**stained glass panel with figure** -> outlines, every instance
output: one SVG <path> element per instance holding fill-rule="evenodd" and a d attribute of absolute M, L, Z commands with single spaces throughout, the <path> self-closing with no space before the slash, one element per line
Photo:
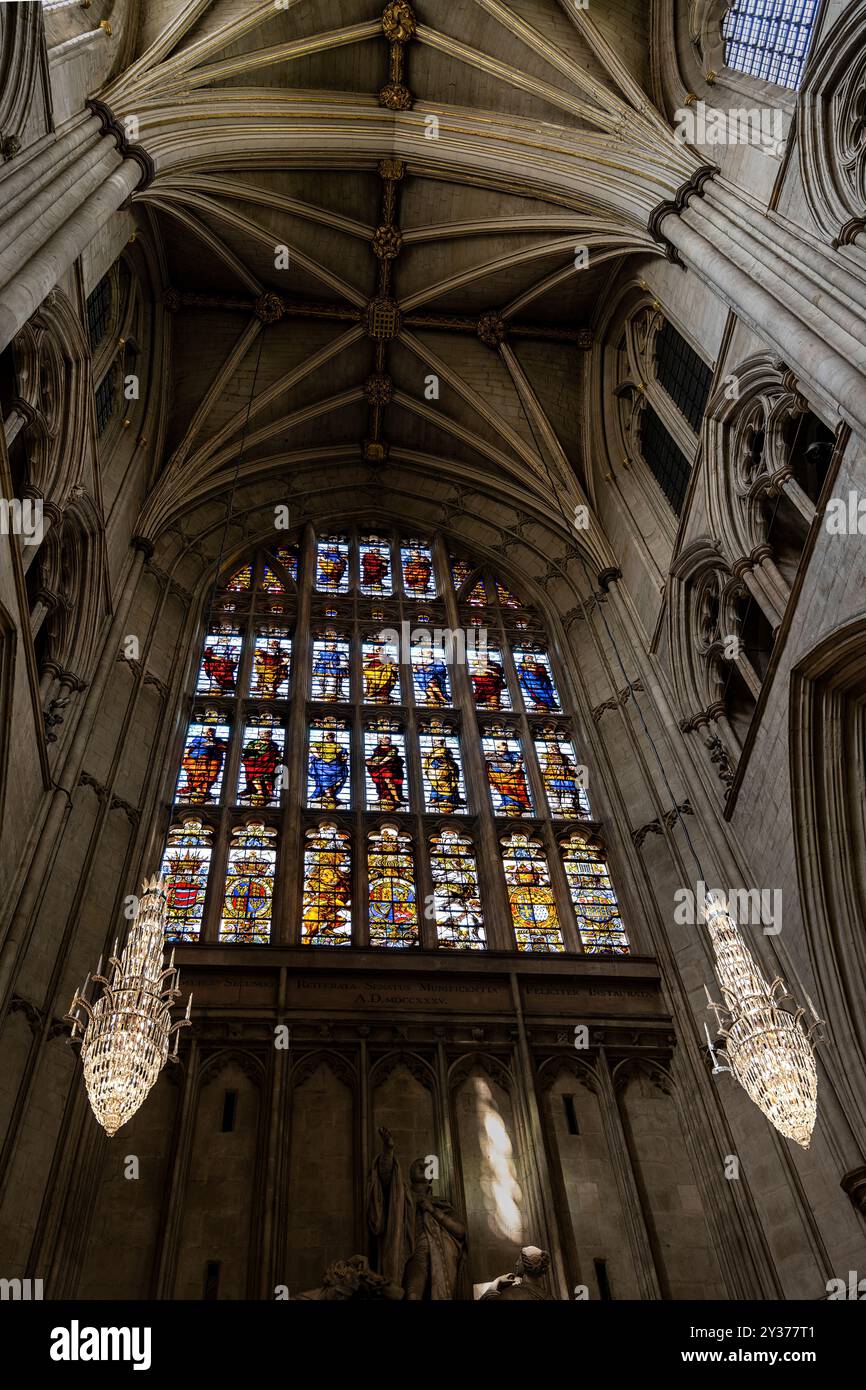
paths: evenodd
<path fill-rule="evenodd" d="M 319 539 L 317 547 L 316 588 L 321 592 L 339 594 L 349 593 L 349 547 L 345 538 L 338 535 Z"/>
<path fill-rule="evenodd" d="M 383 641 L 372 639 L 362 643 L 362 674 L 364 698 L 365 703 L 382 705 L 397 704 L 401 703 L 401 692 L 400 669 L 397 663 L 395 648 Z"/>
<path fill-rule="evenodd" d="M 393 585 L 390 543 L 376 536 L 370 535 L 362 539 L 359 547 L 360 569 L 360 590 L 365 595 L 376 597 L 390 597 L 393 592 Z"/>
<path fill-rule="evenodd" d="M 410 803 L 406 775 L 406 758 L 405 737 L 400 725 L 391 721 L 377 720 L 364 731 L 364 744 L 366 779 L 366 803 L 369 810 L 391 812 L 410 809 Z"/>
<path fill-rule="evenodd" d="M 587 768 L 577 762 L 573 742 L 554 727 L 546 726 L 534 732 L 534 743 L 550 812 L 555 818 L 589 818 L 591 813 L 586 787 Z"/>
<path fill-rule="evenodd" d="M 177 942 L 193 942 L 198 940 L 201 932 L 212 850 L 212 828 L 195 819 L 188 819 L 170 829 L 160 871 L 165 880 L 166 901 L 166 934 L 169 940 Z"/>
<path fill-rule="evenodd" d="M 439 947 L 455 950 L 483 950 L 487 945 L 476 862 L 471 836 L 448 827 L 430 838 L 430 864 L 434 889 L 433 904 Z"/>
<path fill-rule="evenodd" d="M 432 554 L 430 546 L 414 539 L 402 542 L 401 557 L 404 590 L 407 595 L 413 598 L 430 598 L 435 596 L 437 591 Z"/>
<path fill-rule="evenodd" d="M 238 803 L 253 807 L 276 806 L 280 804 L 284 770 L 283 760 L 285 731 L 270 712 L 263 712 L 246 724 L 241 752 L 237 797 Z"/>
<path fill-rule="evenodd" d="M 413 684 L 416 703 L 420 706 L 431 708 L 445 707 L 452 703 L 450 675 L 444 645 L 440 642 L 434 642 L 433 634 L 424 633 L 423 638 L 412 644 L 410 651 Z"/>
<path fill-rule="evenodd" d="M 243 643 L 240 627 L 236 624 L 226 623 L 213 624 L 207 633 L 196 686 L 196 695 L 208 697 L 229 697 L 235 694 Z"/>
<path fill-rule="evenodd" d="M 541 648 L 527 645 L 514 646 L 513 653 L 519 683 L 527 711 L 535 713 L 549 713 L 558 711 L 562 708 L 555 684 L 549 655 Z"/>
<path fill-rule="evenodd" d="M 312 678 L 312 696 L 313 700 L 344 702 L 350 698 L 350 643 L 335 631 L 330 629 L 313 641 Z"/>
<path fill-rule="evenodd" d="M 304 856 L 304 873 L 301 944 L 316 946 L 342 946 L 351 944 L 352 933 L 351 912 L 352 893 L 351 872 L 351 838 L 334 824 L 325 823 L 306 832 Z"/>
<path fill-rule="evenodd" d="M 546 856 L 541 842 L 517 831 L 502 843 L 503 861 L 517 949 L 526 952 L 561 953 L 565 949 Z"/>
<path fill-rule="evenodd" d="M 241 944 L 268 944 L 270 936 L 276 856 L 277 830 L 260 822 L 251 822 L 233 830 L 228 858 L 225 893 L 219 934 L 220 941 Z"/>
<path fill-rule="evenodd" d="M 419 939 L 413 851 L 410 837 L 393 826 L 386 825 L 370 834 L 368 840 L 369 927 L 371 945 L 402 948 L 418 946 Z"/>
<path fill-rule="evenodd" d="M 627 935 L 620 916 L 616 895 L 604 857 L 582 835 L 574 834 L 561 844 L 562 857 L 581 940 L 585 951 L 590 954 L 628 954 L 630 949 Z"/>
<path fill-rule="evenodd" d="M 524 753 L 521 740 L 509 731 L 491 731 L 482 738 L 482 745 L 493 806 L 496 815 L 520 817 L 533 815 L 533 803 L 526 770 Z"/>
<path fill-rule="evenodd" d="M 510 710 L 512 706 L 511 696 L 508 687 L 503 658 L 500 650 L 494 646 L 479 644 L 467 652 L 467 663 L 476 707 L 483 710 Z"/>
<path fill-rule="evenodd" d="M 256 634 L 250 681 L 250 695 L 255 698 L 267 700 L 288 698 L 292 643 L 288 628 L 271 624 L 260 628 Z"/>
<path fill-rule="evenodd" d="M 350 796 L 350 735 L 348 722 L 326 717 L 320 722 L 311 726 L 309 735 L 308 804 L 312 807 L 331 810 L 349 806 Z"/>
<path fill-rule="evenodd" d="M 212 805 L 218 802 L 221 794 L 224 765 L 230 736 L 230 727 L 215 710 L 195 710 L 187 732 L 175 798 L 175 802 L 193 805 Z"/>
<path fill-rule="evenodd" d="M 460 751 L 459 737 L 452 727 L 437 721 L 421 727 L 419 738 L 426 810 L 435 813 L 451 815 L 466 807 L 466 793 Z"/>

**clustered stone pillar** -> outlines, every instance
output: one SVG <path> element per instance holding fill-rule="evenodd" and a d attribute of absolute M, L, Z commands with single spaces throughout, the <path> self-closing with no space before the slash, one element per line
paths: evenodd
<path fill-rule="evenodd" d="M 153 163 L 142 148 L 129 142 L 108 108 L 94 100 L 89 103 L 91 110 L 70 123 L 59 138 L 0 182 L 4 220 L 0 224 L 0 350 L 4 349 L 100 230 L 136 189 L 146 186 L 153 176 Z"/>
<path fill-rule="evenodd" d="M 771 215 L 749 207 L 724 181 L 706 169 L 679 193 L 675 203 L 661 204 L 650 220 L 650 229 L 659 240 L 669 243 L 688 268 L 710 285 L 740 318 L 776 348 L 780 356 L 816 394 L 863 436 L 866 430 L 866 282 L 818 241 L 803 232 L 792 233 Z"/>

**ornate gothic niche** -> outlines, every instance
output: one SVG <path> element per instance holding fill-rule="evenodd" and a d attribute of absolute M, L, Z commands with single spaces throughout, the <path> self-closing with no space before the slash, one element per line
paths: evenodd
<path fill-rule="evenodd" d="M 84 688 L 96 653 L 107 604 L 104 579 L 104 530 L 94 501 L 82 487 L 72 488 L 65 507 L 31 561 L 26 576 L 37 665 L 44 695 L 48 695 L 57 682 L 63 695 Z"/>
<path fill-rule="evenodd" d="M 0 121 L 0 157 L 4 161 L 13 159 L 21 151 L 41 71 L 42 53 L 42 21 L 41 6 L 32 2 L 0 6 Z M 32 131 L 29 138 L 37 137 L 44 131 Z"/>
<path fill-rule="evenodd" d="M 265 1077 L 265 1067 L 260 1056 L 242 1049 L 229 1048 L 216 1051 L 203 1059 L 198 1075 L 199 1085 L 202 1088 L 214 1081 L 224 1069 L 231 1064 L 237 1065 L 250 1082 L 259 1089 L 263 1086 Z"/>
<path fill-rule="evenodd" d="M 291 1070 L 291 1084 L 293 1088 L 301 1086 L 322 1066 L 328 1068 L 334 1076 L 353 1092 L 357 1083 L 357 1069 L 350 1058 L 343 1053 L 329 1049 L 316 1049 L 302 1053 Z"/>
<path fill-rule="evenodd" d="M 15 660 L 17 647 L 17 633 L 15 625 L 10 615 L 4 606 L 0 603 L 0 834 L 3 828 L 3 816 L 6 804 L 6 782 L 10 737 Z"/>
<path fill-rule="evenodd" d="M 539 1065 L 537 1075 L 542 1091 L 548 1091 L 559 1077 L 564 1075 L 575 1081 L 593 1094 L 599 1094 L 599 1081 L 594 1069 L 586 1065 L 571 1055 L 558 1054 L 547 1058 Z"/>
<path fill-rule="evenodd" d="M 707 508 L 711 532 L 720 538 L 722 556 L 732 571 L 742 577 L 753 602 L 747 606 L 744 639 L 761 678 L 767 666 L 776 628 L 782 621 L 833 456 L 834 434 L 809 408 L 790 372 L 768 351 L 748 358 L 726 377 L 707 407 L 703 431 L 707 484 Z"/>
<path fill-rule="evenodd" d="M 141 277 L 147 274 L 140 257 L 138 269 L 133 262 L 134 252 L 123 251 L 88 298 L 88 329 L 91 341 L 92 363 L 92 384 L 97 402 L 97 440 L 101 465 L 104 470 L 123 439 L 130 438 L 132 448 L 141 428 L 144 408 L 142 398 L 126 400 L 124 383 L 131 374 L 139 377 L 139 391 L 145 393 L 145 383 L 141 379 L 141 360 L 143 347 L 153 329 Z M 105 420 L 105 405 L 100 403 L 100 392 L 108 378 L 113 382 L 111 410 Z M 103 302 L 102 312 L 93 312 L 94 296 Z"/>
<path fill-rule="evenodd" d="M 437 1089 L 436 1076 L 434 1070 L 426 1060 L 417 1053 L 398 1049 L 378 1059 L 371 1069 L 370 1076 L 371 1089 L 383 1085 L 399 1067 L 403 1067 L 427 1090 L 435 1094 Z"/>
<path fill-rule="evenodd" d="M 675 1093 L 675 1085 L 669 1072 L 659 1063 L 640 1057 L 628 1057 L 616 1063 L 612 1070 L 612 1079 L 615 1092 L 619 1098 L 631 1082 L 637 1081 L 644 1093 L 655 1093 L 668 1097 Z"/>
<path fill-rule="evenodd" d="M 808 66 L 798 108 L 799 133 L 798 146 L 805 194 L 815 222 L 835 247 L 856 244 L 859 253 L 866 248 L 866 49 L 863 44 L 863 33 L 866 26 L 866 0 L 857 0 L 845 7 L 835 24 L 823 34 Z"/>
<path fill-rule="evenodd" d="M 742 614 L 749 597 L 741 580 L 733 574 L 723 558 L 718 541 L 703 536 L 681 551 L 670 571 L 668 587 L 669 648 L 675 693 L 683 731 L 701 733 L 715 772 L 726 786 L 733 780 L 732 774 L 757 703 L 761 678 L 745 651 L 737 661 L 732 656 L 736 642 L 744 642 Z"/>
<path fill-rule="evenodd" d="M 598 407 L 601 417 L 596 427 L 604 436 L 611 475 L 617 477 L 622 487 L 630 470 L 635 484 L 642 488 L 642 496 L 658 521 L 659 533 L 672 545 L 677 530 L 676 509 L 666 498 L 663 483 L 655 476 L 644 454 L 642 434 L 647 407 L 652 410 L 672 443 L 688 463 L 695 455 L 699 439 L 685 415 L 658 378 L 658 337 L 667 324 L 690 346 L 688 334 L 649 292 L 643 282 L 633 280 L 624 287 L 599 328 L 599 338 L 604 344 L 599 372 L 593 381 L 593 392 L 598 391 L 601 397 L 589 396 Z M 660 565 L 667 564 L 669 549 L 656 557 Z"/>
<path fill-rule="evenodd" d="M 491 1080 L 510 1096 L 514 1093 L 514 1079 L 510 1070 L 505 1062 L 487 1053 L 474 1051 L 463 1055 L 452 1063 L 449 1069 L 449 1084 L 453 1095 L 464 1081 L 477 1069 L 484 1071 Z"/>
<path fill-rule="evenodd" d="M 86 458 L 90 404 L 89 389 L 89 349 L 76 311 L 64 293 L 54 288 L 13 341 L 18 393 L 8 404 L 13 435 L 10 447 L 10 462 L 16 494 L 35 496 L 62 507 L 72 487 L 82 484 Z"/>
<path fill-rule="evenodd" d="M 731 0 L 689 0 L 688 14 L 689 36 L 693 51 L 703 73 L 717 75 L 725 66 L 724 40 L 722 34 L 722 25 Z"/>
<path fill-rule="evenodd" d="M 866 819 L 862 794 L 866 779 L 866 616 L 862 615 L 831 633 L 793 668 L 789 720 L 792 811 L 797 868 L 807 946 L 819 994 L 817 1004 L 823 1017 L 832 1019 L 837 1053 L 848 1058 L 846 1073 L 866 1123 L 866 1025 L 862 1004 L 862 988 L 866 970 Z M 852 1052 L 861 1060 L 854 1066 Z"/>

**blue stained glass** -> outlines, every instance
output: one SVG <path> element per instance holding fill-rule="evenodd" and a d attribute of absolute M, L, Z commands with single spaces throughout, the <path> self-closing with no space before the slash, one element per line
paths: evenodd
<path fill-rule="evenodd" d="M 310 734 L 308 781 L 308 801 L 310 805 L 324 809 L 347 808 L 350 800 L 350 735 L 348 725 L 343 721 L 329 719 L 311 727 Z"/>

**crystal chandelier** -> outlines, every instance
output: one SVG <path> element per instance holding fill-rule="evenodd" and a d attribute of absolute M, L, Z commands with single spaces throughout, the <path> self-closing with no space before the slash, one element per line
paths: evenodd
<path fill-rule="evenodd" d="M 121 956 L 117 956 L 117 941 L 108 965 L 114 968 L 110 978 L 103 977 L 101 957 L 97 970 L 74 995 L 66 1021 L 72 1024 L 71 1041 L 80 1036 L 86 1088 L 95 1117 L 111 1138 L 141 1107 L 169 1055 L 170 1037 L 175 1034 L 173 1060 L 177 1057 L 179 1030 L 190 1025 L 192 994 L 188 998 L 185 1017 L 172 1024 L 170 1010 L 180 994 L 179 971 L 174 965 L 174 950 L 168 967 L 164 969 L 164 928 L 166 893 L 162 877 L 144 881 L 142 895 Z M 90 982 L 103 987 L 100 994 L 92 1003 L 86 998 Z M 81 1009 L 88 1019 L 84 1026 Z"/>
<path fill-rule="evenodd" d="M 813 1050 L 823 1023 L 809 1000 L 813 1021 L 807 1028 L 801 1023 L 807 1011 L 799 1006 L 794 1014 L 779 1006 L 779 999 L 791 998 L 782 979 L 777 977 L 768 985 L 726 907 L 711 894 L 706 897 L 705 913 L 716 962 L 716 972 L 724 1003 L 714 1003 L 707 989 L 708 1008 L 714 1011 L 723 1047 L 717 1050 L 705 1025 L 714 1075 L 728 1070 L 778 1131 L 808 1150 L 817 1114 L 817 1074 Z M 729 1065 L 719 1065 L 718 1055 Z"/>

